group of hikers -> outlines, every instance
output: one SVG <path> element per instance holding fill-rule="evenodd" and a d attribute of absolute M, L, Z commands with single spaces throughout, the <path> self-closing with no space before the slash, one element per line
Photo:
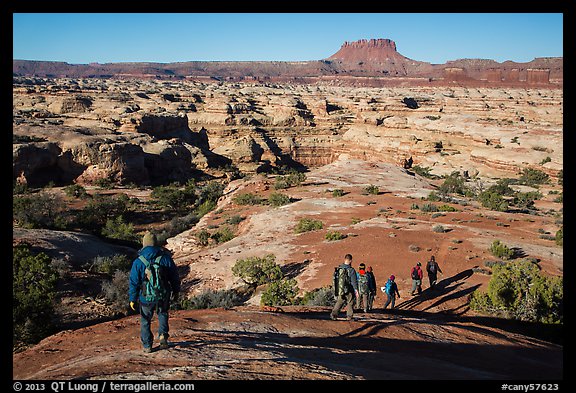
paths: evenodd
<path fill-rule="evenodd" d="M 333 280 L 334 295 L 336 302 L 330 314 L 331 320 L 336 320 L 343 307 L 346 306 L 346 320 L 351 320 L 354 312 L 354 307 L 361 309 L 366 313 L 372 311 L 377 289 L 376 281 L 371 266 L 366 267 L 365 263 L 359 263 L 358 272 L 352 267 L 352 254 L 346 254 L 343 263 L 335 268 Z M 381 287 L 381 291 L 387 296 L 383 309 L 387 309 L 390 304 L 390 309 L 394 309 L 396 298 L 400 298 L 398 287 L 393 274 L 387 280 L 384 286 Z M 412 282 L 411 295 L 415 296 L 422 293 L 422 280 L 424 274 L 420 262 L 411 268 L 410 275 Z M 435 259 L 432 255 L 426 266 L 426 271 L 428 276 L 430 289 L 434 289 L 437 282 L 438 273 L 443 273 Z"/>
<path fill-rule="evenodd" d="M 179 295 L 181 284 L 177 268 L 169 251 L 159 245 L 155 235 L 147 231 L 143 238 L 142 247 L 138 253 L 138 257 L 133 261 L 129 278 L 129 303 L 131 310 L 140 312 L 140 338 L 144 352 L 152 352 L 154 337 L 151 330 L 151 323 L 155 312 L 157 312 L 159 348 L 168 348 L 169 329 L 168 314 L 171 301 L 176 301 Z M 346 319 L 352 319 L 355 303 L 357 308 L 362 308 L 364 312 L 372 311 L 377 289 L 375 277 L 371 267 L 361 263 L 357 273 L 352 266 L 352 254 L 346 254 L 343 263 L 336 268 L 334 274 L 334 286 L 336 302 L 330 314 L 331 319 L 335 320 L 343 307 L 346 305 Z M 384 309 L 390 305 L 392 310 L 395 306 L 396 297 L 401 298 L 395 280 L 395 276 L 391 275 L 381 289 L 387 296 Z M 421 294 L 423 273 L 420 261 L 411 269 L 412 287 L 411 295 Z M 433 255 L 426 267 L 431 289 L 436 285 L 437 274 L 442 272 Z"/>

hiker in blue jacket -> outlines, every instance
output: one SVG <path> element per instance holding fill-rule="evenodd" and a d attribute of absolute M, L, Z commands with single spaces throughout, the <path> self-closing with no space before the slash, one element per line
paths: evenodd
<path fill-rule="evenodd" d="M 147 232 L 144 236 L 142 241 L 143 247 L 139 252 L 138 256 L 133 262 L 129 279 L 129 299 L 131 309 L 135 311 L 136 302 L 140 303 L 141 340 L 144 352 L 151 352 L 154 339 L 151 330 L 151 321 L 155 311 L 157 312 L 159 326 L 157 331 L 161 349 L 169 346 L 168 340 L 169 334 L 168 313 L 170 305 L 170 300 L 177 301 L 180 290 L 180 280 L 177 268 L 169 252 L 164 248 L 157 246 L 157 241 L 154 234 Z M 153 281 L 151 272 L 147 273 L 146 264 L 153 265 L 156 261 L 159 265 L 158 293 L 146 285 Z"/>
<path fill-rule="evenodd" d="M 396 296 L 396 294 L 399 299 L 401 297 L 400 296 L 397 285 L 395 282 L 395 276 L 391 275 L 384 286 L 380 289 L 387 295 L 387 300 L 384 306 L 384 310 L 387 308 L 390 303 L 391 305 L 391 310 L 394 309 Z"/>

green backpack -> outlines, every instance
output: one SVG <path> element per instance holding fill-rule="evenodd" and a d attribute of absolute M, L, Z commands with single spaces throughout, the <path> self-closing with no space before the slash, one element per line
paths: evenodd
<path fill-rule="evenodd" d="M 165 267 L 159 264 L 162 257 L 162 254 L 154 259 L 151 264 L 145 257 L 139 255 L 139 259 L 145 264 L 145 277 L 142 286 L 142 293 L 147 302 L 157 302 L 166 299 L 167 292 L 166 286 Z"/>
<path fill-rule="evenodd" d="M 337 267 L 336 266 L 334 274 L 335 294 L 337 296 L 343 296 L 351 292 L 351 285 L 350 278 L 348 273 L 347 268 Z"/>
<path fill-rule="evenodd" d="M 358 290 L 360 294 L 365 294 L 369 292 L 368 282 L 368 278 L 366 274 L 362 274 L 358 273 Z"/>

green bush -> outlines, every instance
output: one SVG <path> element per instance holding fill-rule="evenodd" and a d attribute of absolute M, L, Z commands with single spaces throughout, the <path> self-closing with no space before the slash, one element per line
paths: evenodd
<path fill-rule="evenodd" d="M 270 283 L 262 294 L 261 301 L 261 305 L 272 306 L 283 306 L 295 304 L 297 295 L 299 291 L 297 283 L 295 279 L 280 279 L 282 280 L 277 280 Z"/>
<path fill-rule="evenodd" d="M 277 207 L 285 205 L 290 203 L 291 201 L 289 196 L 281 193 L 273 193 L 269 196 L 268 200 L 268 203 L 272 206 Z"/>
<path fill-rule="evenodd" d="M 218 244 L 224 243 L 229 241 L 233 239 L 235 236 L 234 232 L 232 231 L 230 227 L 226 226 L 225 226 L 211 235 L 210 237 Z"/>
<path fill-rule="evenodd" d="M 300 186 L 306 179 L 306 175 L 304 173 L 298 172 L 294 170 L 290 170 L 286 175 L 277 176 L 275 180 L 275 186 L 274 184 L 275 189 L 284 189 L 296 186 Z"/>
<path fill-rule="evenodd" d="M 78 214 L 77 221 L 78 224 L 86 228 L 100 231 L 110 219 L 114 220 L 119 216 L 123 216 L 129 209 L 129 198 L 124 194 L 116 197 L 97 195 L 90 199 L 84 209 Z"/>
<path fill-rule="evenodd" d="M 54 302 L 57 293 L 56 288 L 58 275 L 51 265 L 51 259 L 44 253 L 32 254 L 27 244 L 21 244 L 13 247 L 12 305 L 13 313 L 13 345 L 37 343 L 53 331 L 53 326 L 52 322 Z"/>
<path fill-rule="evenodd" d="M 336 241 L 341 240 L 346 238 L 348 236 L 345 234 L 343 234 L 337 231 L 328 231 L 325 236 L 326 240 L 331 241 Z"/>
<path fill-rule="evenodd" d="M 427 178 L 434 179 L 438 178 L 438 176 L 431 174 L 431 168 L 426 167 L 422 167 L 417 165 L 412 167 L 415 173 L 423 177 Z"/>
<path fill-rule="evenodd" d="M 193 309 L 230 308 L 237 306 L 243 303 L 242 299 L 235 290 L 232 289 L 228 290 L 206 290 L 198 295 L 188 299 L 181 299 L 179 303 L 179 309 Z"/>
<path fill-rule="evenodd" d="M 234 215 L 234 216 L 228 218 L 225 222 L 228 224 L 233 225 L 237 225 L 241 222 L 245 220 L 245 217 L 242 217 L 238 215 Z"/>
<path fill-rule="evenodd" d="M 63 229 L 66 227 L 65 220 L 65 211 L 64 204 L 60 196 L 42 191 L 34 194 L 25 194 L 21 196 L 14 196 L 12 208 L 13 212 L 13 220 L 20 226 L 26 228 L 54 228 Z"/>
<path fill-rule="evenodd" d="M 237 260 L 232 269 L 233 275 L 242 279 L 247 284 L 256 286 L 271 282 L 282 278 L 283 274 L 279 265 L 275 263 L 275 257 L 273 254 L 269 254 L 264 257 L 252 257 Z"/>
<path fill-rule="evenodd" d="M 445 178 L 444 182 L 438 188 L 439 193 L 446 195 L 449 194 L 456 194 L 465 195 L 467 188 L 465 185 L 466 180 L 459 172 L 455 171 Z"/>
<path fill-rule="evenodd" d="M 184 216 L 178 216 L 173 218 L 159 231 L 157 235 L 157 239 L 159 244 L 165 244 L 167 239 L 192 228 L 199 221 L 199 217 L 197 215 L 195 211 Z"/>
<path fill-rule="evenodd" d="M 440 233 L 445 233 L 447 231 L 442 225 L 438 224 L 439 225 L 436 225 L 432 228 L 433 232 Z"/>
<path fill-rule="evenodd" d="M 168 209 L 180 212 L 188 209 L 195 204 L 198 198 L 196 192 L 196 187 L 193 181 L 189 181 L 183 188 L 177 185 L 160 186 L 154 187 L 150 196 L 154 203 L 161 208 Z"/>
<path fill-rule="evenodd" d="M 332 196 L 335 197 L 340 197 L 344 195 L 344 190 L 342 189 L 334 189 L 332 192 Z"/>
<path fill-rule="evenodd" d="M 442 205 L 438 206 L 438 210 L 444 212 L 455 212 L 459 210 L 449 205 L 443 204 L 445 205 Z"/>
<path fill-rule="evenodd" d="M 209 244 L 210 234 L 207 230 L 203 229 L 201 230 L 195 234 L 195 236 L 198 241 L 202 246 L 206 246 Z"/>
<path fill-rule="evenodd" d="M 436 212 L 438 211 L 438 207 L 434 204 L 428 203 L 427 204 L 423 204 L 420 208 L 421 211 L 424 212 Z"/>
<path fill-rule="evenodd" d="M 334 294 L 334 290 L 331 285 L 326 287 L 318 288 L 311 290 L 313 291 L 306 292 L 301 301 L 301 304 L 307 306 L 326 306 L 333 307 L 335 303 Z"/>
<path fill-rule="evenodd" d="M 437 192 L 433 191 L 428 195 L 427 199 L 428 201 L 435 202 L 441 201 L 442 198 L 439 196 Z"/>
<path fill-rule="evenodd" d="M 102 236 L 112 239 L 124 240 L 133 242 L 137 242 L 140 240 L 138 235 L 135 234 L 133 225 L 129 223 L 125 223 L 121 215 L 113 219 L 108 219 L 105 225 L 101 231 Z"/>
<path fill-rule="evenodd" d="M 555 237 L 555 241 L 557 245 L 562 246 L 563 246 L 563 228 L 561 228 L 556 232 Z"/>
<path fill-rule="evenodd" d="M 523 184 L 529 186 L 535 186 L 547 183 L 549 182 L 549 177 L 547 174 L 540 170 L 529 168 L 525 168 L 522 172 L 520 178 L 518 179 L 520 184 Z"/>
<path fill-rule="evenodd" d="M 378 195 L 379 193 L 379 189 L 377 186 L 373 185 L 366 186 L 363 190 L 362 194 L 365 195 Z"/>
<path fill-rule="evenodd" d="M 298 223 L 295 230 L 296 233 L 301 233 L 311 231 L 318 230 L 323 228 L 323 224 L 321 221 L 312 219 L 304 218 L 302 218 Z"/>
<path fill-rule="evenodd" d="M 214 207 L 222 195 L 225 188 L 225 184 L 224 184 L 215 180 L 209 182 L 200 188 L 198 200 L 200 203 L 211 202 Z"/>
<path fill-rule="evenodd" d="M 543 275 L 536 264 L 527 260 L 519 260 L 502 265 L 494 265 L 492 276 L 488 284 L 487 292 L 474 291 L 470 300 L 470 307 L 474 310 L 525 321 L 548 323 L 563 323 L 563 277 L 548 277 Z"/>
<path fill-rule="evenodd" d="M 508 210 L 508 203 L 501 195 L 494 192 L 489 191 L 485 191 L 479 194 L 478 199 L 482 206 L 495 211 L 504 211 Z"/>
<path fill-rule="evenodd" d="M 489 249 L 489 250 L 492 254 L 493 255 L 504 260 L 508 260 L 512 258 L 514 255 L 514 250 L 513 250 L 509 248 L 504 244 L 499 241 L 501 240 L 494 240 Z"/>
<path fill-rule="evenodd" d="M 262 203 L 263 201 L 260 197 L 252 193 L 244 193 L 242 194 L 238 194 L 234 196 L 233 200 L 236 204 L 241 205 L 257 205 Z"/>
<path fill-rule="evenodd" d="M 82 186 L 78 184 L 75 184 L 64 187 L 64 191 L 65 193 L 68 197 L 79 198 L 86 198 L 88 195 L 85 188 Z"/>

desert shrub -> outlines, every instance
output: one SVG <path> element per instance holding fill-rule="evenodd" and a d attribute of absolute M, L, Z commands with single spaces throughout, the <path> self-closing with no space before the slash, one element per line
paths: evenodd
<path fill-rule="evenodd" d="M 185 211 L 195 204 L 198 198 L 196 192 L 196 187 L 193 181 L 189 181 L 183 188 L 175 184 L 164 186 L 160 186 L 154 187 L 150 195 L 152 201 L 161 208 L 177 211 Z"/>
<path fill-rule="evenodd" d="M 542 160 L 542 161 L 538 164 L 543 165 L 546 163 L 551 162 L 551 157 L 548 156 Z"/>
<path fill-rule="evenodd" d="M 284 189 L 296 186 L 300 186 L 306 179 L 306 175 L 304 173 L 298 172 L 294 170 L 290 170 L 286 175 L 277 176 L 275 180 L 275 186 L 274 184 L 275 189 Z"/>
<path fill-rule="evenodd" d="M 432 228 L 433 232 L 440 233 L 444 233 L 448 231 L 444 228 L 444 226 L 437 224 L 439 225 L 436 225 Z"/>
<path fill-rule="evenodd" d="M 420 209 L 420 206 L 418 204 L 412 203 L 411 207 L 409 208 L 412 210 L 416 210 Z"/>
<path fill-rule="evenodd" d="M 337 231 L 328 231 L 325 236 L 326 240 L 331 241 L 336 241 L 341 240 L 346 238 L 348 236 L 345 234 L 343 234 Z"/>
<path fill-rule="evenodd" d="M 216 233 L 211 234 L 210 238 L 212 239 L 218 244 L 224 243 L 229 241 L 233 239 L 235 236 L 234 232 L 232 231 L 230 227 L 226 226 L 215 232 Z"/>
<path fill-rule="evenodd" d="M 242 299 L 235 290 L 231 289 L 229 290 L 206 290 L 201 293 L 200 294 L 188 299 L 181 299 L 179 303 L 179 308 L 184 309 L 198 309 L 223 308 L 231 308 L 243 303 Z"/>
<path fill-rule="evenodd" d="M 441 201 L 442 198 L 439 196 L 437 192 L 433 191 L 428 195 L 427 199 L 428 201 L 435 202 Z"/>
<path fill-rule="evenodd" d="M 420 208 L 421 211 L 424 212 L 436 212 L 438 211 L 438 207 L 436 205 L 429 203 L 425 204 L 423 204 Z"/>
<path fill-rule="evenodd" d="M 439 193 L 446 195 L 449 194 L 457 194 L 464 195 L 467 189 L 465 185 L 466 179 L 457 171 L 453 171 L 450 175 L 446 177 L 444 181 L 438 188 Z"/>
<path fill-rule="evenodd" d="M 211 200 L 205 200 L 205 201 L 198 205 L 195 209 L 195 214 L 199 217 L 201 217 L 213 210 L 214 210 L 216 206 L 216 202 L 215 202 Z"/>
<path fill-rule="evenodd" d="M 305 293 L 301 301 L 301 304 L 307 306 L 326 306 L 333 307 L 335 303 L 334 294 L 334 290 L 331 285 L 325 287 L 317 288 Z"/>
<path fill-rule="evenodd" d="M 493 265 L 493 273 L 488 285 L 487 292 L 474 291 L 470 299 L 470 307 L 474 310 L 491 314 L 501 315 L 505 317 L 527 321 L 549 323 L 563 323 L 563 277 L 548 277 L 543 275 L 535 263 L 525 260 L 519 260 L 502 265 Z"/>
<path fill-rule="evenodd" d="M 128 272 L 131 268 L 132 262 L 126 255 L 120 254 L 116 254 L 111 256 L 97 256 L 91 261 L 87 263 L 86 267 L 88 271 L 98 273 L 102 273 L 112 275 L 117 271 Z"/>
<path fill-rule="evenodd" d="M 261 305 L 274 306 L 283 306 L 295 304 L 297 293 L 298 295 L 299 289 L 295 279 L 280 279 L 270 283 L 262 294 L 261 301 Z"/>
<path fill-rule="evenodd" d="M 332 192 L 332 196 L 335 197 L 340 197 L 344 195 L 344 190 L 342 189 L 334 189 Z"/>
<path fill-rule="evenodd" d="M 222 195 L 225 187 L 226 186 L 222 183 L 215 180 L 209 182 L 199 189 L 199 193 L 198 200 L 200 203 L 211 202 L 215 206 Z"/>
<path fill-rule="evenodd" d="M 378 195 L 379 193 L 379 188 L 375 185 L 369 185 L 364 188 L 362 194 L 365 195 Z"/>
<path fill-rule="evenodd" d="M 359 223 L 363 220 L 357 217 L 352 217 L 351 224 L 352 222 L 352 225 L 354 225 Z"/>
<path fill-rule="evenodd" d="M 64 204 L 60 196 L 45 192 L 41 192 L 33 194 L 25 194 L 21 196 L 14 196 L 12 205 L 13 219 L 19 226 L 26 228 L 54 228 L 63 229 L 66 227 L 65 220 L 65 215 Z"/>
<path fill-rule="evenodd" d="M 102 236 L 112 239 L 124 240 L 134 242 L 139 242 L 139 237 L 134 232 L 134 228 L 132 224 L 124 222 L 123 216 L 118 216 L 113 219 L 108 219 L 105 225 L 101 231 Z"/>
<path fill-rule="evenodd" d="M 113 312 L 121 314 L 127 314 L 127 306 L 126 295 L 129 289 L 129 271 L 117 270 L 112 274 L 112 279 L 102 283 L 102 294 L 107 303 L 110 305 Z"/>
<path fill-rule="evenodd" d="M 245 217 L 242 217 L 238 215 L 234 215 L 234 216 L 228 218 L 225 222 L 228 224 L 233 225 L 237 225 L 244 220 L 245 220 Z"/>
<path fill-rule="evenodd" d="M 241 193 L 243 194 L 238 194 L 234 196 L 233 200 L 236 204 L 241 205 L 256 205 L 261 204 L 263 200 L 258 196 L 252 193 Z"/>
<path fill-rule="evenodd" d="M 272 206 L 277 207 L 285 205 L 290 203 L 291 201 L 289 196 L 285 194 L 279 193 L 276 192 L 271 194 L 268 199 L 268 203 Z"/>
<path fill-rule="evenodd" d="M 426 167 L 422 167 L 417 165 L 412 167 L 415 173 L 423 177 L 432 179 L 436 179 L 438 176 L 431 174 L 431 168 Z"/>
<path fill-rule="evenodd" d="M 283 274 L 279 265 L 275 263 L 275 257 L 273 254 L 269 254 L 263 257 L 252 257 L 237 260 L 232 269 L 233 275 L 242 279 L 247 285 L 260 285 L 281 279 Z"/>
<path fill-rule="evenodd" d="M 73 184 L 68 186 L 67 186 L 63 189 L 65 193 L 68 197 L 79 198 L 86 198 L 88 195 L 85 188 L 82 186 L 78 184 Z"/>
<path fill-rule="evenodd" d="M 207 230 L 203 229 L 201 230 L 195 234 L 195 236 L 198 241 L 202 246 L 206 246 L 209 244 L 210 234 Z"/>
<path fill-rule="evenodd" d="M 444 212 L 455 212 L 459 210 L 449 205 L 444 204 L 439 206 L 438 205 L 438 210 Z"/>
<path fill-rule="evenodd" d="M 553 202 L 559 203 L 563 203 L 563 192 L 559 194 L 559 196 L 554 199 Z"/>
<path fill-rule="evenodd" d="M 22 183 L 18 181 L 13 181 L 13 195 L 18 195 L 30 193 L 31 190 L 30 189 L 26 183 Z"/>
<path fill-rule="evenodd" d="M 530 209 L 534 208 L 534 201 L 542 198 L 542 194 L 539 192 L 530 191 L 532 192 L 518 192 L 514 194 L 513 204 L 519 208 Z"/>
<path fill-rule="evenodd" d="M 520 184 L 523 184 L 529 186 L 535 186 L 547 183 L 549 182 L 549 176 L 541 170 L 530 168 L 524 168 L 518 180 Z"/>
<path fill-rule="evenodd" d="M 172 218 L 156 235 L 158 243 L 161 244 L 165 244 L 167 239 L 185 231 L 193 227 L 200 220 L 195 211 L 184 216 L 180 216 Z"/>
<path fill-rule="evenodd" d="M 12 305 L 13 313 L 13 341 L 15 345 L 22 343 L 29 344 L 36 343 L 51 333 L 53 328 L 52 321 L 54 301 L 56 296 L 56 287 L 58 275 L 51 265 L 51 259 L 44 253 L 33 254 L 27 244 L 21 244 L 13 247 Z"/>
<path fill-rule="evenodd" d="M 559 185 L 563 185 L 563 169 L 561 169 L 558 174 L 558 183 Z"/>
<path fill-rule="evenodd" d="M 555 237 L 555 241 L 557 245 L 562 246 L 563 246 L 563 228 L 561 228 L 556 232 Z"/>
<path fill-rule="evenodd" d="M 482 206 L 495 211 L 504 211 L 508 210 L 508 202 L 499 194 L 488 190 L 481 193 L 478 197 L 478 199 Z"/>
<path fill-rule="evenodd" d="M 445 216 L 445 214 L 438 212 L 437 213 L 433 213 L 431 216 L 432 220 L 433 219 L 440 217 Z"/>
<path fill-rule="evenodd" d="M 504 244 L 499 241 L 501 240 L 494 240 L 489 249 L 492 255 L 493 255 L 504 260 L 508 260 L 512 258 L 514 255 L 514 251 Z"/>
<path fill-rule="evenodd" d="M 409 244 L 409 251 L 414 252 L 418 252 L 420 251 L 420 247 L 416 245 L 411 244 L 410 246 Z"/>
<path fill-rule="evenodd" d="M 312 219 L 304 218 L 302 218 L 298 223 L 295 230 L 296 233 L 301 233 L 311 231 L 318 230 L 323 228 L 323 224 L 321 221 Z"/>
<path fill-rule="evenodd" d="M 116 217 L 124 215 L 129 209 L 129 198 L 124 194 L 116 197 L 97 195 L 90 199 L 84 209 L 79 212 L 77 219 L 78 224 L 87 228 L 95 230 L 99 230 L 106 224 L 109 219 L 116 219 Z"/>

